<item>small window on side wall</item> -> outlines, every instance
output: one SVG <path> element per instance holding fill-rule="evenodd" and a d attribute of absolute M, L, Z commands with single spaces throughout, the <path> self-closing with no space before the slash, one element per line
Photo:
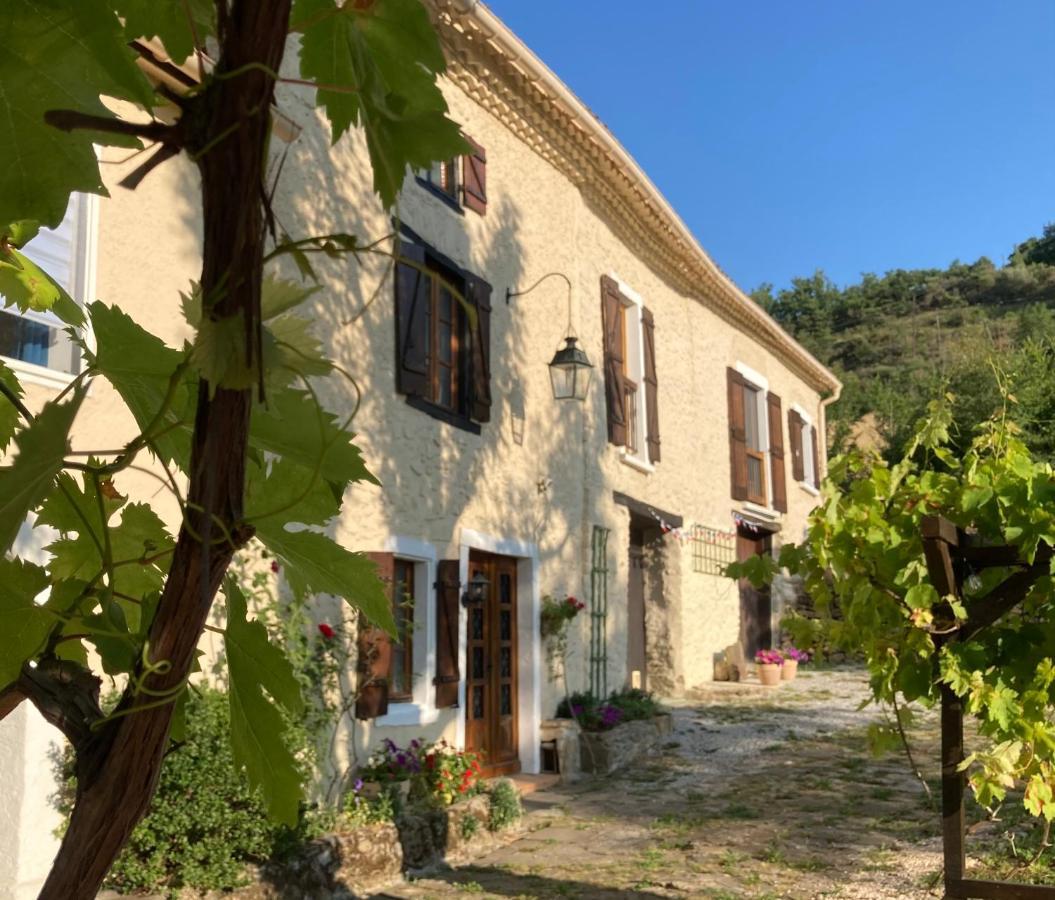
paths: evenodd
<path fill-rule="evenodd" d="M 92 202 L 86 195 L 71 194 L 69 205 L 62 222 L 54 229 L 43 229 L 21 249 L 29 260 L 37 265 L 81 306 L 88 299 L 91 237 L 93 227 Z M 53 312 L 21 311 L 14 307 L 4 309 L 6 298 L 0 297 L 0 356 L 13 362 L 42 367 L 64 375 L 78 375 L 82 365 L 80 348 L 65 331 L 67 326 Z"/>
<path fill-rule="evenodd" d="M 485 149 L 471 138 L 465 137 L 471 151 L 465 155 L 434 163 L 430 168 L 419 173 L 418 182 L 448 205 L 460 212 L 465 207 L 481 215 L 486 215 L 487 201 L 487 159 Z"/>
<path fill-rule="evenodd" d="M 781 398 L 744 376 L 740 371 L 731 367 L 727 369 L 728 415 L 730 448 L 731 492 L 733 499 L 745 501 L 767 507 L 777 512 L 787 512 L 787 503 L 781 405 Z"/>
<path fill-rule="evenodd" d="M 819 488 L 819 450 L 817 429 L 803 412 L 794 408 L 789 411 L 789 432 L 790 436 L 794 479 L 804 485 L 815 490 Z"/>
<path fill-rule="evenodd" d="M 394 558 L 393 591 L 392 601 L 396 632 L 393 642 L 389 674 L 389 702 L 412 702 L 414 671 L 414 611 L 416 599 L 415 566 L 414 561 L 398 558 Z"/>

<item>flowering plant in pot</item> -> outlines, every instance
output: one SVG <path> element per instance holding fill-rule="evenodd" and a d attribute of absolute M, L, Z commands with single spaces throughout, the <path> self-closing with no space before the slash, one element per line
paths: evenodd
<path fill-rule="evenodd" d="M 540 635 L 546 641 L 547 657 L 551 674 L 556 678 L 562 671 L 567 651 L 568 627 L 572 620 L 585 608 L 585 604 L 570 595 L 560 600 L 547 593 L 542 598 L 540 614 Z"/>
<path fill-rule="evenodd" d="M 793 680 L 796 676 L 798 667 L 800 663 L 808 662 L 810 657 L 808 652 L 800 650 L 793 645 L 790 645 L 781 651 L 783 658 L 783 664 L 781 668 L 781 676 L 782 680 Z"/>
<path fill-rule="evenodd" d="M 777 685 L 781 679 L 780 671 L 785 662 L 783 654 L 779 650 L 761 649 L 756 652 L 754 657 L 758 672 L 760 682 L 764 685 L 771 686 Z"/>

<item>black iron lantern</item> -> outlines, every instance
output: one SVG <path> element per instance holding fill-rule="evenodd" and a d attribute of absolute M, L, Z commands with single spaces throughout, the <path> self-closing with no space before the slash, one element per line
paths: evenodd
<path fill-rule="evenodd" d="M 573 400 L 584 401 L 588 391 L 593 367 L 584 351 L 577 346 L 577 338 L 570 334 L 565 339 L 565 345 L 556 352 L 549 366 L 553 395 L 556 400 Z"/>
<path fill-rule="evenodd" d="M 565 346 L 557 350 L 549 366 L 553 395 L 556 400 L 577 400 L 581 402 L 585 400 L 590 384 L 593 367 L 584 351 L 577 346 L 577 339 L 572 326 L 572 283 L 567 276 L 559 272 L 552 272 L 543 276 L 528 288 L 517 292 L 508 287 L 506 293 L 506 304 L 510 302 L 511 298 L 529 293 L 549 278 L 555 277 L 564 281 L 568 289 L 568 326 L 565 336 Z"/>
<path fill-rule="evenodd" d="M 486 601 L 489 591 L 490 583 L 485 574 L 481 571 L 476 571 L 467 583 L 466 588 L 462 596 L 462 604 L 467 607 L 477 605 L 482 605 Z"/>

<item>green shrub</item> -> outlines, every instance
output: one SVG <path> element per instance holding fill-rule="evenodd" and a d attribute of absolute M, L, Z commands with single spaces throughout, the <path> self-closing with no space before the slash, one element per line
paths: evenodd
<path fill-rule="evenodd" d="M 185 741 L 169 753 L 162 767 L 159 785 L 149 809 L 111 869 L 106 885 L 120 892 L 164 892 L 174 897 L 184 886 L 208 891 L 230 889 L 246 883 L 245 864 L 268 860 L 279 841 L 297 843 L 292 832 L 270 823 L 261 797 L 250 791 L 243 777 L 235 769 L 230 749 L 228 695 L 208 690 L 200 694 L 191 691 L 187 700 Z M 68 774 L 72 759 L 64 760 L 67 789 L 59 799 L 60 810 L 68 816 L 72 806 L 74 783 Z"/>
<path fill-rule="evenodd" d="M 519 794 L 511 782 L 501 779 L 490 792 L 489 829 L 494 832 L 507 828 L 519 819 L 522 813 Z"/>
<path fill-rule="evenodd" d="M 662 706 L 656 701 L 651 693 L 637 688 L 628 688 L 621 691 L 613 692 L 606 703 L 621 710 L 623 714 L 623 721 L 631 721 L 651 718 L 664 711 Z"/>
<path fill-rule="evenodd" d="M 574 718 L 585 731 L 601 731 L 608 730 L 626 722 L 649 719 L 662 712 L 663 708 L 650 693 L 636 688 L 627 688 L 613 693 L 604 701 L 587 692 L 578 692 L 561 701 L 556 712 L 557 718 Z"/>

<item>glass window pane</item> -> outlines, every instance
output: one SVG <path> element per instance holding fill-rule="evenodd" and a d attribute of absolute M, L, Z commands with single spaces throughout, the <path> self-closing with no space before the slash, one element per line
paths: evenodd
<path fill-rule="evenodd" d="M 472 664 L 470 677 L 474 679 L 482 679 L 484 676 L 484 651 L 483 647 L 477 646 L 472 649 Z"/>
<path fill-rule="evenodd" d="M 472 689 L 472 715 L 474 719 L 482 719 L 484 716 L 484 690 L 483 686 L 474 686 Z"/>
<path fill-rule="evenodd" d="M 748 491 L 750 496 L 760 496 L 762 493 L 762 461 L 754 457 L 747 457 L 748 484 Z"/>
<path fill-rule="evenodd" d="M 504 678 L 511 677 L 512 664 L 512 650 L 510 646 L 501 647 L 500 654 L 500 676 Z"/>
<path fill-rule="evenodd" d="M 512 715 L 511 689 L 511 685 L 502 683 L 500 691 L 500 715 Z"/>
<path fill-rule="evenodd" d="M 483 640 L 483 610 L 479 607 L 474 607 L 471 611 L 470 634 L 472 640 Z"/>
<path fill-rule="evenodd" d="M 511 640 L 511 612 L 508 610 L 502 610 L 500 613 L 500 631 L 499 636 L 500 640 L 506 641 Z"/>
<path fill-rule="evenodd" d="M 745 385 L 744 392 L 745 428 L 747 448 L 754 450 L 761 450 L 761 432 L 759 420 L 759 402 L 760 392 L 754 388 Z"/>
<path fill-rule="evenodd" d="M 502 605 L 509 605 L 512 601 L 512 577 L 510 573 L 501 573 L 499 583 L 499 600 Z"/>

